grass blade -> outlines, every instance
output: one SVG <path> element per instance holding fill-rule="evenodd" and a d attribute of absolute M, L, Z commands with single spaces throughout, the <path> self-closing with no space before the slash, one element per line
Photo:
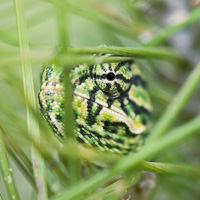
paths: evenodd
<path fill-rule="evenodd" d="M 22 63 L 23 79 L 25 98 L 28 103 L 35 109 L 36 109 L 36 105 L 35 98 L 33 81 L 32 74 L 31 65 L 30 61 L 26 61 L 22 58 L 27 57 L 29 57 L 29 47 L 27 35 L 25 19 L 24 15 L 23 0 L 14 0 L 16 16 L 18 30 L 19 40 L 19 44 Z M 32 148 L 32 152 L 33 166 L 34 175 L 38 191 L 38 198 L 42 200 L 46 200 L 47 198 L 47 188 L 45 178 L 44 162 L 39 152 Z M 27 103 L 27 119 L 28 131 L 30 135 L 38 141 L 40 137 L 38 123 L 34 116 L 34 115 L 31 111 L 31 110 Z"/>
<path fill-rule="evenodd" d="M 97 188 L 101 185 L 106 183 L 106 182 L 110 180 L 118 174 L 119 174 L 128 170 L 134 170 L 142 161 L 151 157 L 156 154 L 160 153 L 178 144 L 182 141 L 193 135 L 195 133 L 199 132 L 200 128 L 200 116 L 185 124 L 179 127 L 172 131 L 164 137 L 163 138 L 163 139 L 159 141 L 155 141 L 154 143 L 148 144 L 139 151 L 138 153 L 132 154 L 119 160 L 116 164 L 108 170 L 109 169 L 106 169 L 96 174 L 83 182 L 78 183 L 67 191 L 51 199 L 52 200 L 76 200 L 80 199 L 83 194 L 88 193 Z"/>
<path fill-rule="evenodd" d="M 114 54 L 120 56 L 129 56 L 146 58 L 148 57 L 162 59 L 162 58 L 175 60 L 178 61 L 181 59 L 178 53 L 174 50 L 163 48 L 153 48 L 147 47 L 149 48 L 135 47 L 117 47 L 105 46 L 101 46 L 103 47 L 93 48 L 89 47 L 81 48 L 76 48 L 70 49 L 71 52 L 76 53 L 86 53 L 90 54 L 109 53 Z"/>
<path fill-rule="evenodd" d="M 7 154 L 4 142 L 2 135 L 2 130 L 0 126 L 0 167 L 4 180 L 7 191 L 10 199 L 20 200 L 18 199 L 20 199 L 16 188 L 14 178 L 12 173 L 12 169 L 9 164 L 7 156 Z M 1 200 L 1 195 L 0 198 Z"/>
<path fill-rule="evenodd" d="M 200 80 L 200 62 L 195 69 L 192 72 L 188 78 L 185 83 L 177 94 L 174 98 L 172 102 L 168 106 L 163 114 L 153 128 L 152 128 L 149 140 L 150 141 L 152 142 L 152 140 L 157 139 L 164 134 L 176 119 L 178 115 L 184 107 L 191 97 L 195 90 L 199 84 Z"/>
<path fill-rule="evenodd" d="M 74 151 L 77 151 L 77 145 L 75 136 L 74 131 L 74 113 L 72 107 L 73 95 L 73 91 L 71 83 L 70 73 L 70 69 L 68 66 L 64 71 L 65 97 L 65 102 L 64 106 L 65 112 L 65 127 L 66 139 L 63 150 L 66 148 L 73 147 Z M 57 16 L 57 22 L 59 41 L 60 48 L 60 53 L 66 53 L 68 50 L 69 39 L 67 34 L 66 25 L 67 25 L 66 20 L 66 10 L 61 7 L 63 6 L 58 4 L 59 8 Z M 78 157 L 75 157 L 77 158 L 67 160 L 68 171 L 69 175 L 69 179 L 70 183 L 75 183 L 81 176 L 81 170 L 80 161 Z"/>
<path fill-rule="evenodd" d="M 200 176 L 200 167 L 198 166 L 194 166 L 182 164 L 177 165 L 177 164 L 162 163 L 148 162 L 143 162 L 140 167 L 142 170 L 149 171 L 157 173 L 167 174 L 171 175 L 186 176 L 197 178 L 199 178 Z"/>
<path fill-rule="evenodd" d="M 195 22 L 200 19 L 200 7 L 198 7 L 191 12 L 190 13 L 187 18 L 180 23 L 173 25 L 161 30 L 159 33 L 148 42 L 143 45 L 145 46 L 152 46 L 157 45 L 163 42 L 169 38 L 171 36 L 178 31 Z"/>

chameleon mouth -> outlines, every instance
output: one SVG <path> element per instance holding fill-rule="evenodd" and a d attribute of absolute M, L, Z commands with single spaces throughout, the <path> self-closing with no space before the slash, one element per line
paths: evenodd
<path fill-rule="evenodd" d="M 117 116 L 116 117 L 117 119 L 127 125 L 130 131 L 134 134 L 138 135 L 144 132 L 146 128 L 147 127 L 140 123 L 137 123 L 137 124 L 132 121 L 131 118 L 124 114 L 123 111 L 115 107 L 115 111 L 112 107 L 110 108 L 109 109 L 105 102 L 102 102 L 98 100 L 94 101 L 88 97 L 84 94 L 79 94 L 81 93 L 74 92 L 74 95 L 78 97 L 79 97 L 79 99 L 83 101 L 85 100 L 90 101 L 103 107 L 102 110 L 103 112 L 107 112 L 111 115 Z"/>

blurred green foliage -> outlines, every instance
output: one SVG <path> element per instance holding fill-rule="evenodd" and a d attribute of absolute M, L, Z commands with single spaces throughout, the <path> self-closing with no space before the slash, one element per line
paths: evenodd
<path fill-rule="evenodd" d="M 179 61 L 151 58 L 135 58 L 136 62 L 146 75 L 154 109 L 152 119 L 154 125 L 185 81 L 187 77 L 200 59 L 199 55 L 200 47 L 200 9 L 192 0 L 179 3 L 171 1 L 151 0 L 108 0 L 47 0 L 43 1 L 39 0 L 24 0 L 24 7 L 28 40 L 30 47 L 35 94 L 37 94 L 40 84 L 40 75 L 43 63 L 57 57 L 57 45 L 63 41 L 60 37 L 59 26 L 66 28 L 65 45 L 78 48 L 93 47 L 101 45 L 107 45 L 125 47 L 136 47 L 145 48 L 154 46 L 154 48 L 167 47 L 170 52 L 173 48 L 181 55 Z M 0 5 L 0 108 L 0 124 L 7 128 L 4 134 L 6 147 L 9 153 L 9 160 L 13 169 L 14 178 L 22 200 L 37 199 L 37 193 L 31 167 L 22 152 L 16 150 L 16 143 L 20 148 L 31 161 L 31 150 L 30 145 L 34 143 L 27 133 L 26 108 L 26 103 L 23 92 L 23 77 L 18 43 L 19 45 L 14 4 L 12 1 L 1 0 Z M 41 141 L 44 149 L 38 147 L 44 157 L 49 189 L 49 196 L 66 190 L 70 185 L 66 168 L 71 158 L 68 151 L 65 156 L 60 153 L 59 144 L 46 123 L 37 111 L 35 114 L 40 123 Z M 150 199 L 175 200 L 179 199 L 186 200 L 192 199 L 198 200 L 200 195 L 198 187 L 200 183 L 199 178 L 159 174 L 157 178 L 157 185 Z M 180 145 L 154 157 L 153 161 L 177 164 L 188 164 L 199 165 L 200 143 L 199 135 L 195 135 Z M 197 90 L 174 123 L 174 127 L 184 123 L 198 115 L 200 111 L 199 100 L 200 91 Z M 4 200 L 8 199 L 2 177 L 0 177 L 0 194 Z M 64 13 L 66 19 L 62 21 L 60 13 Z M 106 159 L 106 155 L 102 155 L 102 160 Z M 90 152 L 87 157 L 90 158 Z"/>

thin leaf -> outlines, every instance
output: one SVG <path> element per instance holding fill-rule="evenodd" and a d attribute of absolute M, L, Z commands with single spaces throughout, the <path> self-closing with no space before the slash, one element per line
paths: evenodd
<path fill-rule="evenodd" d="M 163 114 L 154 126 L 151 131 L 149 142 L 153 142 L 153 140 L 159 139 L 169 128 L 175 121 L 177 117 L 180 113 L 184 107 L 191 97 L 195 90 L 199 84 L 200 80 L 200 62 L 195 69 L 192 72 L 188 78 L 185 83 L 180 90 L 176 95 L 172 101 L 168 106 Z"/>
<path fill-rule="evenodd" d="M 20 198 L 18 194 L 18 192 L 15 183 L 12 171 L 12 169 L 9 164 L 6 150 L 3 137 L 2 136 L 2 129 L 0 126 L 0 167 L 3 177 L 6 188 L 10 199 L 12 199 L 19 200 Z"/>
<path fill-rule="evenodd" d="M 31 64 L 29 61 L 26 61 L 22 58 L 25 56 L 29 56 L 29 46 L 27 37 L 27 33 L 25 19 L 24 15 L 23 0 L 14 0 L 16 16 L 18 30 L 19 40 L 20 51 L 22 59 L 22 63 L 23 79 L 24 87 L 25 99 L 32 105 L 35 110 L 36 106 L 34 90 L 33 81 L 32 75 Z M 35 180 L 38 190 L 38 198 L 42 200 L 46 200 L 47 198 L 47 188 L 45 176 L 45 169 L 44 162 L 40 154 L 33 148 L 32 147 L 32 152 L 33 168 Z M 39 132 L 38 123 L 34 116 L 34 115 L 31 111 L 27 103 L 27 119 L 28 131 L 38 142 L 40 137 Z"/>

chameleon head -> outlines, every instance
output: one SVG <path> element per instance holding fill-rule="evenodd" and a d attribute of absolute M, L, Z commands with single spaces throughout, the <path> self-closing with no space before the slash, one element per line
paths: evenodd
<path fill-rule="evenodd" d="M 83 143 L 94 146 L 103 151 L 108 151 L 118 153 L 125 153 L 136 150 L 140 147 L 146 135 L 151 108 L 150 99 L 146 89 L 146 83 L 143 76 L 136 65 L 133 64 L 133 61 L 124 61 L 126 62 L 100 64 L 88 66 L 86 64 L 74 66 L 71 71 L 71 76 L 74 93 L 73 107 L 75 114 L 76 127 L 75 132 L 78 140 Z M 55 65 L 50 65 L 45 67 L 42 76 L 42 85 L 38 97 L 39 103 L 42 113 L 56 133 L 58 135 L 65 136 L 63 129 L 63 120 L 64 112 L 63 108 L 64 102 L 64 97 L 62 76 L 62 67 Z"/>

